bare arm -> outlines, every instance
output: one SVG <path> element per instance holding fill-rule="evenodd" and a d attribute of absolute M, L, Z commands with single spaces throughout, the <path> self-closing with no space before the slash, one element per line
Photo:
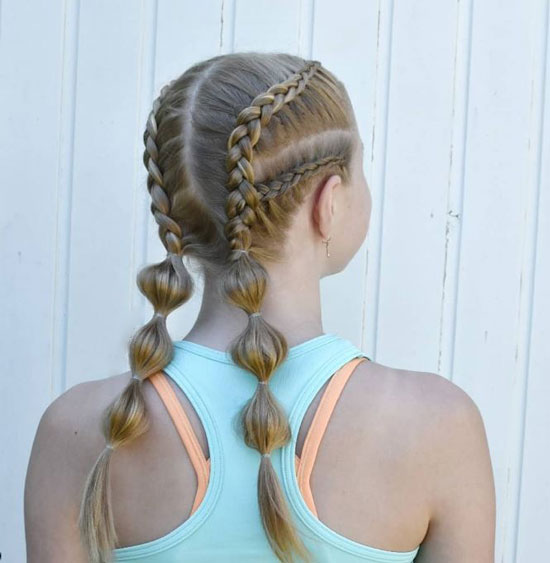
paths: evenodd
<path fill-rule="evenodd" d="M 433 421 L 432 448 L 429 461 L 433 471 L 433 485 L 431 489 L 431 516 L 428 531 L 415 560 L 416 563 L 494 563 L 494 551 L 496 504 L 493 472 L 484 424 L 479 409 L 469 395 L 457 386 L 448 382 L 442 395 L 441 416 Z"/>
<path fill-rule="evenodd" d="M 79 467 L 82 458 L 77 441 L 81 438 L 79 419 L 74 415 L 75 407 L 80 404 L 82 385 L 77 385 L 56 399 L 44 412 L 39 423 L 32 448 L 25 482 L 24 501 L 24 509 L 27 555 L 27 563 L 58 563 L 64 561 L 75 563 L 88 563 L 81 545 L 77 524 L 79 501 L 83 484 Z"/>

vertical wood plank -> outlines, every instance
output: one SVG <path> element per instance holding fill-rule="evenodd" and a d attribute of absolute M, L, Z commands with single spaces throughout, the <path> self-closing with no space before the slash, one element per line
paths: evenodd
<path fill-rule="evenodd" d="M 57 231 L 57 215 L 60 211 L 58 196 L 66 162 L 62 159 L 66 142 L 67 108 L 61 104 L 64 79 L 70 83 L 70 57 L 64 60 L 64 42 L 70 39 L 70 26 L 74 23 L 71 11 L 65 12 L 64 2 L 55 0 L 47 3 L 3 2 L 0 8 L 0 100 L 3 110 L 0 114 L 0 128 L 4 140 L 0 158 L 3 176 L 2 187 L 0 254 L 2 265 L 2 290 L 0 294 L 0 345 L 2 361 L 2 375 L 0 379 L 1 409 L 1 449 L 0 478 L 2 482 L 2 516 L 0 520 L 0 550 L 4 561 L 25 561 L 25 543 L 23 513 L 24 482 L 32 442 L 41 414 L 54 397 L 59 381 L 54 370 L 55 327 L 56 269 L 64 244 Z"/>
<path fill-rule="evenodd" d="M 142 256 L 141 244 L 136 242 L 136 221 L 141 220 L 135 201 L 138 191 L 135 174 L 136 144 L 140 142 L 137 125 L 143 49 L 145 17 L 148 13 L 146 3 L 142 1 L 135 10 L 129 10 L 126 2 L 110 2 L 105 0 L 93 3 L 82 2 L 80 16 L 80 33 L 78 49 L 72 204 L 69 235 L 70 241 L 66 374 L 68 387 L 83 379 L 103 378 L 127 370 L 127 342 L 131 334 L 132 321 L 142 312 L 135 302 L 135 278 L 130 273 L 136 260 L 133 255 Z M 114 372 L 106 372 L 106 365 Z"/>
<path fill-rule="evenodd" d="M 484 416 L 494 467 L 498 503 L 497 526 L 497 560 L 512 561 L 517 495 L 515 491 L 518 477 L 522 405 L 526 373 L 521 358 L 520 342 L 523 318 L 526 239 L 531 228 L 528 221 L 535 183 L 529 182 L 535 162 L 533 148 L 536 144 L 531 125 L 533 117 L 533 85 L 538 70 L 531 64 L 540 33 L 536 10 L 541 4 L 533 0 L 525 5 L 505 4 L 491 0 L 474 4 L 464 178 L 464 189 L 453 379 L 474 398 Z"/>
<path fill-rule="evenodd" d="M 533 164 L 531 182 L 534 187 L 530 214 L 528 258 L 527 262 L 529 277 L 525 276 L 523 284 L 527 289 L 528 298 L 523 310 L 528 319 L 522 328 L 521 338 L 525 348 L 519 358 L 524 362 L 527 376 L 522 418 L 524 422 L 519 440 L 523 446 L 518 485 L 513 491 L 517 504 L 517 513 L 516 517 L 517 535 L 515 550 L 509 549 L 507 561 L 535 561 L 550 551 L 550 538 L 547 532 L 547 524 L 550 520 L 550 451 L 548 433 L 550 426 L 550 410 L 547 405 L 550 395 L 550 346 L 550 266 L 550 43 L 548 31 L 549 19 L 548 3 L 540 1 L 537 19 L 541 24 L 540 56 L 534 56 L 534 71 L 540 70 L 540 76 L 535 75 L 532 122 L 533 128 Z"/>
<path fill-rule="evenodd" d="M 233 44 L 233 51 L 247 51 L 252 50 L 297 52 L 300 45 L 300 3 L 293 0 L 281 0 L 277 2 L 272 2 L 268 0 L 235 0 L 235 11 L 234 16 L 235 20 Z"/>
<path fill-rule="evenodd" d="M 379 222 L 379 285 L 377 311 L 370 330 L 376 330 L 375 354 L 378 361 L 410 369 L 436 371 L 439 352 L 441 306 L 445 265 L 445 233 L 447 221 L 450 174 L 451 143 L 453 136 L 454 86 L 457 46 L 457 3 L 431 2 L 421 3 L 395 3 L 393 7 L 391 53 L 387 63 L 389 67 L 389 109 L 386 119 L 386 139 L 385 154 L 381 154 L 383 170 Z"/>

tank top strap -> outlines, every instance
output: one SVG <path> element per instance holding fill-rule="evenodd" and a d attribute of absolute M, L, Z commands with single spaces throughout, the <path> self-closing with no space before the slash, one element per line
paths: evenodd
<path fill-rule="evenodd" d="M 319 361 L 311 362 L 311 366 L 302 366 L 310 373 L 309 377 L 303 379 L 303 383 L 293 390 L 292 399 L 284 401 L 289 417 L 292 438 L 289 443 L 281 448 L 281 473 L 283 485 L 291 507 L 299 521 L 313 527 L 317 526 L 319 521 L 310 485 L 310 479 L 320 445 L 332 414 L 346 384 L 360 362 L 371 359 L 359 348 L 346 338 L 338 337 L 326 347 L 318 357 Z M 296 455 L 297 438 L 305 416 L 313 401 L 325 384 L 325 388 L 306 434 L 301 453 L 301 458 Z"/>
<path fill-rule="evenodd" d="M 306 435 L 300 458 L 296 455 L 295 460 L 298 484 L 306 502 L 313 513 L 317 515 L 310 484 L 311 473 L 316 459 L 319 448 L 330 418 L 338 400 L 348 380 L 358 364 L 369 359 L 363 356 L 351 359 L 345 364 L 333 375 L 324 391 Z"/>
<path fill-rule="evenodd" d="M 160 371 L 147 378 L 152 384 L 166 408 L 186 449 L 197 476 L 197 489 L 193 505 L 191 511 L 191 515 L 197 509 L 204 497 L 210 477 L 210 460 L 205 457 L 195 432 L 184 409 L 181 404 L 165 373 Z"/>

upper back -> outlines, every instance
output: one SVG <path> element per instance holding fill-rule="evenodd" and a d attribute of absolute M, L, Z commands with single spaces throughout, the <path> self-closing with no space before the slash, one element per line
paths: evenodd
<path fill-rule="evenodd" d="M 269 380 L 269 386 L 289 417 L 292 438 L 288 445 L 273 452 L 271 458 L 296 525 L 314 561 L 341 561 L 412 562 L 426 531 L 429 517 L 425 500 L 427 479 L 419 467 L 414 407 L 401 400 L 409 384 L 406 372 L 371 363 L 362 351 L 347 340 L 333 334 L 325 334 L 293 347 Z M 149 415 L 150 431 L 113 455 L 111 470 L 111 490 L 115 525 L 120 545 L 114 552 L 114 560 L 159 563 L 182 561 L 278 561 L 269 546 L 261 524 L 257 498 L 258 452 L 245 445 L 239 427 L 239 415 L 244 403 L 252 397 L 257 381 L 253 374 L 234 364 L 228 353 L 187 341 L 174 341 L 174 358 L 164 370 L 143 383 Z M 300 466 L 309 455 L 310 477 L 300 480 Z M 324 408 L 326 426 L 320 425 L 320 406 Z M 336 391 L 336 376 L 340 377 L 340 389 Z M 123 386 L 125 382 L 111 380 L 113 385 Z M 312 447 L 317 432 L 317 447 Z"/>

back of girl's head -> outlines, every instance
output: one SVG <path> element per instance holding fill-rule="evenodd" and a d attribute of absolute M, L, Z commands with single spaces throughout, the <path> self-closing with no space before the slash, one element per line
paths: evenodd
<path fill-rule="evenodd" d="M 144 163 L 148 173 L 147 184 L 159 236 L 167 252 L 166 260 L 144 267 L 137 276 L 138 286 L 155 310 L 151 319 L 134 334 L 129 345 L 129 361 L 133 378 L 105 412 L 103 428 L 107 443 L 88 476 L 78 523 L 91 563 L 109 562 L 117 540 L 112 517 L 108 487 L 108 472 L 112 451 L 140 436 L 148 429 L 147 411 L 142 390 L 142 380 L 163 369 L 172 359 L 173 345 L 166 328 L 166 316 L 189 299 L 195 285 L 183 262 L 183 255 L 195 261 L 205 274 L 218 281 L 221 294 L 231 304 L 251 315 L 243 332 L 236 337 L 229 349 L 235 363 L 250 371 L 259 380 L 254 394 L 241 411 L 242 440 L 263 455 L 287 444 L 291 437 L 287 416 L 266 383 L 289 350 L 284 335 L 259 314 L 269 281 L 266 263 L 281 261 L 286 233 L 299 206 L 316 185 L 331 174 L 339 174 L 345 184 L 349 182 L 351 161 L 357 142 L 357 129 L 350 100 L 342 83 L 319 63 L 288 54 L 247 52 L 217 56 L 195 65 L 163 88 L 154 103 L 144 131 Z M 293 562 L 295 554 L 309 561 L 309 554 L 296 531 L 276 473 L 267 454 L 260 456 L 257 486 L 260 513 L 266 536 L 276 556 L 283 562 Z"/>

